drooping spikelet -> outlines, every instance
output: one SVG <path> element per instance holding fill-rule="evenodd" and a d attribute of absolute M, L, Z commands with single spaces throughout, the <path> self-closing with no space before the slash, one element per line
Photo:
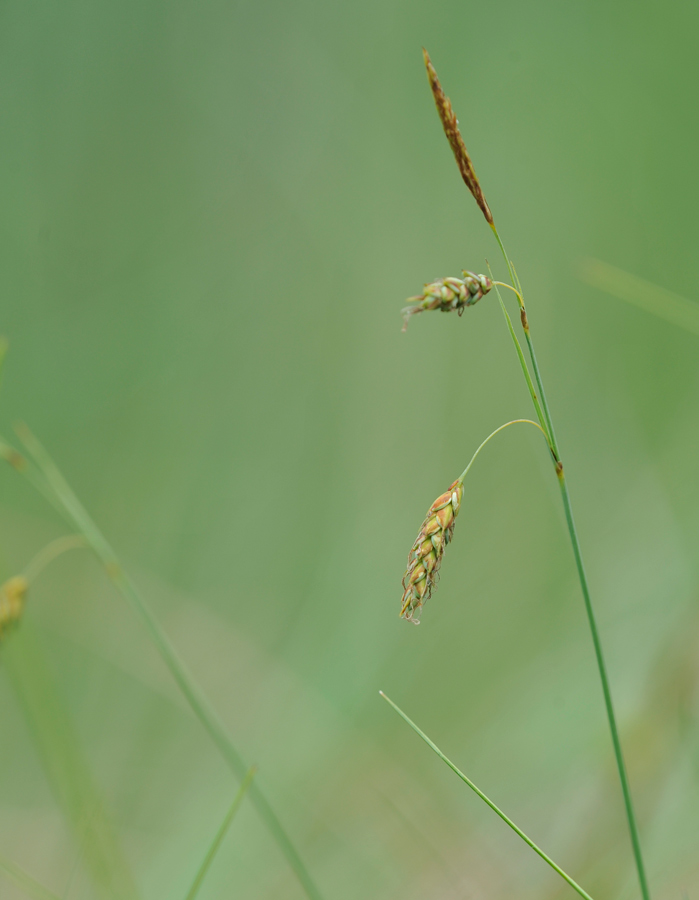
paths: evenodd
<path fill-rule="evenodd" d="M 493 217 L 477 178 L 474 168 L 458 126 L 458 122 L 450 101 L 444 93 L 427 51 L 423 48 L 423 54 L 429 82 L 444 131 L 454 154 L 460 172 L 465 183 L 475 199 L 489 224 L 493 226 Z"/>
<path fill-rule="evenodd" d="M 448 490 L 435 500 L 428 511 L 419 533 L 408 555 L 408 566 L 402 581 L 404 589 L 400 617 L 419 625 L 419 614 L 426 600 L 430 598 L 433 589 L 436 585 L 439 569 L 446 546 L 452 538 L 455 522 L 463 494 L 463 483 L 457 479 Z"/>
<path fill-rule="evenodd" d="M 410 306 L 406 306 L 402 311 L 404 319 L 403 331 L 406 330 L 409 318 L 413 315 L 424 311 L 438 309 L 445 313 L 456 309 L 461 316 L 465 308 L 473 305 L 489 292 L 493 286 L 491 279 L 484 275 L 478 275 L 472 272 L 463 270 L 463 278 L 451 277 L 444 278 L 425 285 L 422 294 L 409 298 Z"/>
<path fill-rule="evenodd" d="M 0 586 L 0 639 L 17 624 L 21 617 L 24 608 L 28 584 L 27 579 L 21 576 L 14 576 Z"/>

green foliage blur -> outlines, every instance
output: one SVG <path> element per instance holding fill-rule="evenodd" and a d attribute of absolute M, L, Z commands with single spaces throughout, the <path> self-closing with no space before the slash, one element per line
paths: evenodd
<path fill-rule="evenodd" d="M 694 300 L 698 232 L 696 164 L 699 7 L 684 2 L 353 2 L 7 2 L 0 7 L 1 331 L 11 342 L 0 398 L 2 431 L 28 421 L 112 543 L 258 777 L 327 900 L 565 899 L 576 895 L 456 778 L 378 697 L 383 688 L 449 756 L 595 898 L 638 896 L 598 679 L 557 488 L 543 442 L 533 429 L 511 429 L 494 439 L 472 470 L 439 587 L 416 628 L 398 619 L 405 558 L 429 504 L 457 477 L 481 440 L 505 420 L 531 415 L 529 400 L 494 294 L 463 315 L 419 315 L 401 335 L 400 308 L 427 281 L 467 269 L 506 275 L 491 233 L 462 183 L 437 120 L 421 61 L 425 44 L 454 105 L 485 194 L 520 276 L 568 477 L 608 660 L 653 894 L 660 899 L 699 893 L 699 622 L 698 337 L 582 282 L 579 266 L 591 256 Z M 238 788 L 132 615 L 89 553 L 74 551 L 58 559 L 32 584 L 22 625 L 0 645 L 0 846 L 3 854 L 65 900 L 183 898 Z M 302 899 L 302 890 L 249 803 L 244 802 L 203 885 L 200 898 Z M 0 565 L 9 578 L 66 528 L 47 502 L 6 465 L 0 472 Z M 0 873 L 1 900 L 28 896 Z"/>

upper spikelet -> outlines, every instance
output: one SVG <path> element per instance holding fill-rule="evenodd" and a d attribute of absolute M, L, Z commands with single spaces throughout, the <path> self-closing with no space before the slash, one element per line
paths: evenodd
<path fill-rule="evenodd" d="M 28 586 L 28 580 L 21 576 L 14 576 L 0 586 L 0 640 L 4 637 L 6 633 L 14 627 L 20 619 L 24 608 Z"/>
<path fill-rule="evenodd" d="M 484 275 L 478 275 L 472 272 L 463 270 L 463 278 L 451 277 L 440 279 L 425 285 L 422 294 L 409 298 L 410 305 L 401 310 L 404 318 L 403 332 L 407 329 L 408 320 L 413 315 L 428 310 L 438 309 L 444 312 L 456 310 L 460 316 L 466 307 L 473 305 L 479 301 L 493 286 L 491 279 Z"/>
<path fill-rule="evenodd" d="M 458 512 L 463 494 L 463 483 L 457 479 L 448 490 L 435 500 L 428 511 L 417 537 L 408 555 L 408 566 L 402 581 L 404 589 L 400 617 L 419 625 L 419 614 L 426 600 L 430 597 L 437 580 L 439 569 L 446 546 L 452 538 L 456 516 Z"/>
<path fill-rule="evenodd" d="M 486 201 L 458 126 L 458 122 L 450 101 L 443 90 L 427 51 L 423 47 L 423 54 L 429 82 L 444 131 L 454 154 L 457 164 L 463 179 L 483 213 L 488 223 L 492 226 L 494 222 L 492 214 Z"/>

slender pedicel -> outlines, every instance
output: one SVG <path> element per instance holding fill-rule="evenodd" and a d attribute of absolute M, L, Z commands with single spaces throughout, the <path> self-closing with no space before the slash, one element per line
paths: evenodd
<path fill-rule="evenodd" d="M 200 888 L 224 838 L 249 788 L 256 773 L 256 768 L 254 765 L 248 772 L 239 787 L 234 799 L 203 860 L 185 900 L 195 900 Z"/>

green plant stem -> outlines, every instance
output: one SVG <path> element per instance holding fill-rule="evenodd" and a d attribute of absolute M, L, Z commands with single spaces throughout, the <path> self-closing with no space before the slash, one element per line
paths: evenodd
<path fill-rule="evenodd" d="M 127 601 L 143 624 L 149 637 L 196 716 L 229 766 L 239 779 L 243 779 L 249 768 L 231 741 L 217 714 L 182 661 L 154 615 L 121 565 L 116 555 L 44 448 L 26 426 L 21 426 L 17 432 L 36 465 L 36 470 L 20 458 L 21 464 L 17 462 L 17 453 L 7 443 L 0 440 L 0 456 L 8 459 L 16 470 L 31 477 L 32 482 L 45 494 L 51 496 L 64 515 L 78 529 L 101 562 L 108 576 L 122 597 Z M 321 896 L 298 852 L 269 803 L 257 784 L 253 783 L 249 790 L 250 798 L 310 900 L 321 900 Z"/>
<path fill-rule="evenodd" d="M 554 452 L 559 457 L 554 430 L 536 356 L 530 334 L 529 327 L 523 323 L 523 328 L 529 351 L 542 406 Z M 513 286 L 519 283 L 513 266 L 510 261 L 496 227 L 493 223 L 491 227 L 506 262 Z M 521 292 L 516 291 L 520 304 L 520 309 L 525 310 Z"/>
<path fill-rule="evenodd" d="M 518 284 L 518 280 L 495 225 L 491 226 L 505 260 L 522 313 L 522 323 L 525 334 L 547 428 L 563 502 L 567 524 L 596 657 L 619 778 L 621 785 L 630 838 L 642 896 L 644 900 L 651 900 L 641 848 L 638 827 L 619 734 L 608 675 L 594 609 L 592 603 L 579 540 L 574 520 L 568 488 L 536 356 L 521 292 L 514 286 Z M 510 329 L 511 321 L 507 315 Z"/>
<path fill-rule="evenodd" d="M 643 900 L 650 900 L 650 894 L 641 850 L 640 839 L 626 767 L 619 735 L 608 676 L 595 614 L 591 599 L 580 546 L 572 510 L 568 488 L 563 469 L 561 467 L 558 477 L 565 513 L 592 638 L 603 691 L 604 699 L 623 796 L 630 835 Z"/>
<path fill-rule="evenodd" d="M 494 282 L 494 286 L 497 294 L 502 311 L 507 323 L 509 332 L 514 344 L 536 413 L 550 449 L 556 459 L 556 454 L 550 437 L 547 423 L 533 384 L 520 343 L 517 337 L 510 317 L 498 288 L 498 282 Z"/>
<path fill-rule="evenodd" d="M 186 900 L 194 900 L 225 835 L 229 828 L 256 773 L 256 767 L 251 767 L 240 785 L 232 804 L 228 811 L 207 852 L 187 895 Z"/>
<path fill-rule="evenodd" d="M 530 424 L 537 428 L 541 431 L 545 438 L 547 438 L 546 432 L 539 424 L 529 419 L 517 419 L 508 422 L 500 426 L 491 433 L 480 445 L 476 450 L 461 476 L 456 480 L 462 483 L 480 452 L 493 437 L 503 430 L 512 425 L 520 423 L 525 423 Z"/>
<path fill-rule="evenodd" d="M 0 857 L 0 869 L 8 879 L 26 892 L 28 896 L 34 898 L 34 900 L 60 900 L 57 894 L 53 893 L 42 885 L 31 876 L 10 860 Z"/>
<path fill-rule="evenodd" d="M 587 900 L 592 900 L 589 894 L 568 875 L 532 840 L 471 781 L 434 743 L 384 692 L 380 691 L 380 695 L 386 700 L 403 719 L 454 772 L 532 849 L 573 888 L 581 896 Z"/>

